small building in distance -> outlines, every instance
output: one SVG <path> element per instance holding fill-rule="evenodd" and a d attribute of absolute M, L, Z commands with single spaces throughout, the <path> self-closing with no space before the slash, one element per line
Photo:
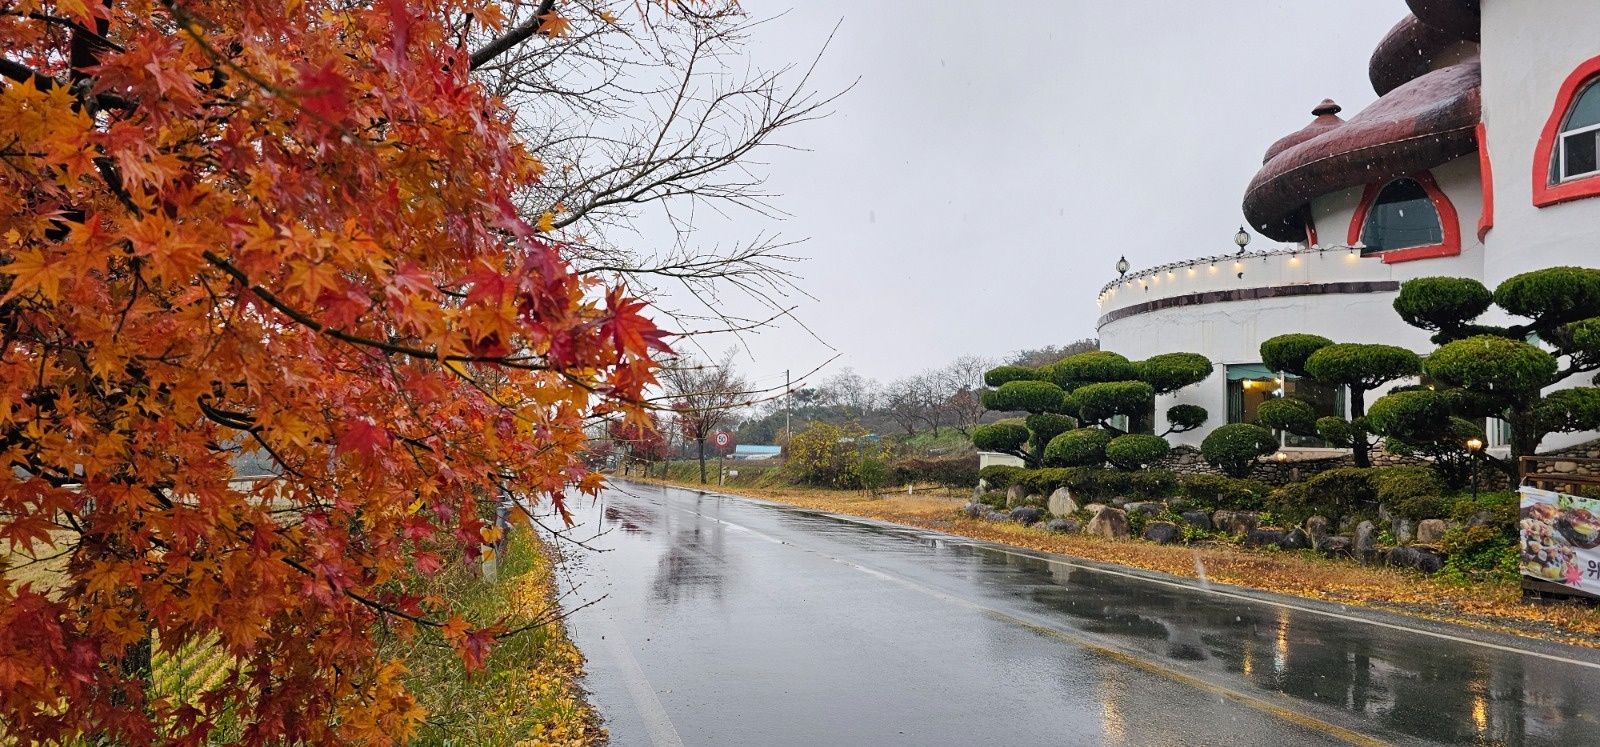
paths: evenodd
<path fill-rule="evenodd" d="M 757 445 L 737 444 L 731 456 L 733 459 L 750 460 L 772 459 L 780 456 L 782 452 L 781 446 L 773 445 Z"/>
<path fill-rule="evenodd" d="M 1255 422 L 1255 407 L 1271 397 L 1290 395 L 1312 402 L 1320 415 L 1346 415 L 1345 393 L 1295 380 L 1261 366 L 1259 344 L 1282 333 L 1312 333 L 1340 342 L 1397 344 L 1425 354 L 1433 349 L 1427 332 L 1404 324 L 1391 306 L 1403 281 L 1423 276 L 1476 278 L 1490 288 L 1522 272 L 1558 266 L 1600 266 L 1600 173 L 1600 3 L 1585 0 L 1408 0 L 1411 11 L 1378 43 L 1368 65 L 1377 100 L 1346 120 L 1339 105 L 1326 99 L 1312 109 L 1312 122 L 1267 147 L 1261 169 L 1245 190 L 1242 207 L 1250 228 L 1281 245 L 1270 249 L 1201 257 L 1128 274 L 1103 286 L 1097 325 L 1102 348 L 1138 361 L 1163 352 L 1196 352 L 1215 363 L 1215 376 L 1158 401 L 1156 431 L 1165 430 L 1165 409 L 1179 402 L 1200 405 L 1212 416 L 1203 429 L 1170 437 L 1174 443 L 1197 445 L 1212 428 L 1228 422 Z M 1547 436 L 1541 449 L 1553 450 L 1596 439 L 1594 432 Z M 1492 449 L 1510 441 L 1502 423 L 1485 422 Z M 1285 449 L 1317 449 L 1325 444 L 1285 433 Z"/>

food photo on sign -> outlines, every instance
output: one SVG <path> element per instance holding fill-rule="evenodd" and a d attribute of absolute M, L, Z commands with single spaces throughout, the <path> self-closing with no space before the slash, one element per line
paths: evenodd
<path fill-rule="evenodd" d="M 1521 566 L 1523 575 L 1537 580 L 1564 585 L 1588 595 L 1600 597 L 1600 539 L 1600 501 L 1527 486 L 1521 488 Z"/>

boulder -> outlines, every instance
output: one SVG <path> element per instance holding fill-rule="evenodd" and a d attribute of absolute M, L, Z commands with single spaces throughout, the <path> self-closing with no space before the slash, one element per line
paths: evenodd
<path fill-rule="evenodd" d="M 1082 524 L 1075 519 L 1067 518 L 1059 518 L 1051 520 L 1044 525 L 1045 529 L 1050 532 L 1060 534 L 1074 534 L 1082 531 Z"/>
<path fill-rule="evenodd" d="M 1107 507 L 1097 512 L 1085 528 L 1085 533 L 1109 539 L 1125 539 L 1129 537 L 1129 526 L 1126 513 L 1119 509 Z"/>
<path fill-rule="evenodd" d="M 1053 491 L 1047 500 L 1047 508 L 1050 513 L 1059 516 L 1065 516 L 1076 512 L 1079 508 L 1067 487 L 1061 487 Z"/>
<path fill-rule="evenodd" d="M 1144 540 L 1164 545 L 1173 543 L 1181 540 L 1181 532 L 1175 523 L 1164 521 L 1152 521 L 1147 524 L 1143 536 Z"/>
<path fill-rule="evenodd" d="M 1378 523 L 1392 523 L 1397 517 L 1392 513 L 1387 504 L 1380 503 L 1378 506 L 1377 515 Z"/>
<path fill-rule="evenodd" d="M 1038 522 L 1043 518 L 1044 512 L 1035 507 L 1029 506 L 1021 506 L 1013 509 L 1010 513 L 1010 519 L 1024 526 L 1030 526 Z"/>
<path fill-rule="evenodd" d="M 1108 507 L 1104 504 L 1096 502 L 1087 504 L 1082 507 L 1091 517 L 1098 513 L 1101 510 Z"/>
<path fill-rule="evenodd" d="M 1328 520 L 1324 517 L 1320 516 L 1312 516 L 1306 521 L 1305 528 L 1305 532 L 1310 539 L 1313 547 L 1318 547 L 1322 539 L 1327 538 L 1330 534 L 1330 529 Z"/>
<path fill-rule="evenodd" d="M 1337 535 L 1330 535 L 1322 539 L 1316 546 L 1317 550 L 1330 556 L 1346 556 L 1350 554 L 1354 541 L 1349 537 Z"/>
<path fill-rule="evenodd" d="M 1111 506 L 1120 508 L 1125 506 L 1129 502 L 1127 498 L 1122 496 L 1116 496 L 1111 499 L 1110 504 Z"/>
<path fill-rule="evenodd" d="M 985 520 L 993 522 L 1004 522 L 1009 520 L 1009 514 L 995 510 L 991 508 L 984 516 Z"/>
<path fill-rule="evenodd" d="M 1411 545 L 1392 548 L 1387 554 L 1386 562 L 1390 567 L 1406 568 L 1416 570 L 1429 574 L 1437 572 L 1443 568 L 1444 561 L 1440 553 L 1434 548 L 1424 545 Z"/>
<path fill-rule="evenodd" d="M 989 511 L 993 508 L 983 503 L 968 503 L 961 510 L 962 514 L 969 518 L 975 519 L 983 517 Z"/>
<path fill-rule="evenodd" d="M 1220 510 L 1212 513 L 1212 520 L 1215 530 L 1234 536 L 1244 536 L 1259 526 L 1260 522 L 1259 515 L 1253 512 L 1243 511 Z"/>
<path fill-rule="evenodd" d="M 1343 535 L 1350 535 L 1355 529 L 1358 520 L 1353 516 L 1348 515 L 1341 517 L 1337 525 L 1337 533 Z"/>
<path fill-rule="evenodd" d="M 1165 503 L 1161 502 L 1134 502 L 1126 504 L 1123 508 L 1128 514 L 1138 513 L 1142 513 L 1149 516 L 1158 516 L 1165 512 L 1167 507 Z"/>
<path fill-rule="evenodd" d="M 1375 525 L 1370 521 L 1362 521 L 1357 525 L 1354 539 L 1353 552 L 1355 556 L 1363 562 L 1367 562 L 1375 557 L 1377 549 L 1377 531 Z"/>
<path fill-rule="evenodd" d="M 1250 530 L 1245 536 L 1245 545 L 1251 547 L 1263 547 L 1271 545 L 1281 546 L 1287 534 L 1284 529 L 1272 527 L 1263 527 Z"/>
<path fill-rule="evenodd" d="M 1396 540 L 1396 544 L 1402 545 L 1409 544 L 1415 539 L 1415 521 L 1408 518 L 1399 518 L 1392 523 L 1391 530 Z"/>
<path fill-rule="evenodd" d="M 1468 529 L 1480 526 L 1485 526 L 1493 524 L 1495 520 L 1493 512 L 1486 510 L 1480 510 L 1469 517 L 1465 525 Z"/>
<path fill-rule="evenodd" d="M 1186 511 L 1181 514 L 1181 518 L 1186 522 L 1203 530 L 1207 531 L 1211 531 L 1213 525 L 1210 516 L 1203 511 L 1195 510 L 1193 511 Z"/>
<path fill-rule="evenodd" d="M 1042 500 L 1037 494 L 1033 493 L 1023 486 L 1014 485 L 1007 489 L 1006 508 L 1016 508 L 1022 506 L 1036 506 L 1042 504 Z"/>
<path fill-rule="evenodd" d="M 1417 542 L 1424 545 L 1438 545 L 1450 527 L 1449 523 L 1440 519 L 1427 519 L 1420 522 L 1417 527 Z"/>
<path fill-rule="evenodd" d="M 1280 547 L 1285 550 L 1298 550 L 1309 549 L 1313 547 L 1313 543 L 1306 531 L 1299 528 L 1294 528 L 1287 533 L 1279 544 Z"/>

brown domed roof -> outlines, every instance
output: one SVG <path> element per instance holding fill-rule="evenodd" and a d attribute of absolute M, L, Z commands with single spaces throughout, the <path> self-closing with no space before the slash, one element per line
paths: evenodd
<path fill-rule="evenodd" d="M 1461 41 L 1456 35 L 1426 24 L 1413 15 L 1407 15 L 1380 42 L 1369 60 L 1369 78 L 1376 93 L 1381 96 L 1431 71 L 1436 57 Z"/>
<path fill-rule="evenodd" d="M 1284 151 L 1318 136 L 1345 123 L 1337 114 L 1343 109 L 1331 99 L 1325 99 L 1310 112 L 1315 116 L 1314 120 L 1301 130 L 1283 137 L 1271 145 L 1266 152 L 1262 163 L 1266 163 Z"/>
<path fill-rule="evenodd" d="M 1475 42 L 1479 41 L 1481 28 L 1480 0 L 1407 0 L 1408 5 L 1417 18 L 1429 26 L 1446 31 L 1462 40 Z"/>

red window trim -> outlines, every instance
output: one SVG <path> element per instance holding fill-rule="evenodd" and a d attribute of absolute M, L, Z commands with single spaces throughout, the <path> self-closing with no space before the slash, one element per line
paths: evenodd
<path fill-rule="evenodd" d="M 1477 230 L 1477 239 L 1481 244 L 1494 225 L 1494 194 L 1492 164 L 1488 151 L 1485 124 L 1481 122 L 1476 126 L 1476 135 L 1478 143 L 1482 192 L 1482 211 Z"/>
<path fill-rule="evenodd" d="M 1461 236 L 1459 216 L 1451 201 L 1439 188 L 1429 172 L 1424 171 L 1402 177 L 1414 179 L 1425 189 L 1439 214 L 1444 241 L 1440 244 L 1413 247 L 1386 251 L 1375 255 L 1387 264 L 1424 259 L 1459 255 L 1461 251 Z M 1378 183 L 1368 184 L 1364 192 L 1349 229 L 1347 243 L 1352 246 L 1361 241 L 1361 233 L 1368 213 L 1380 190 L 1394 180 Z"/>
<path fill-rule="evenodd" d="M 1308 212 L 1305 218 L 1305 227 L 1307 238 L 1307 247 L 1319 245 L 1317 230 L 1314 219 Z"/>
<path fill-rule="evenodd" d="M 1564 202 L 1600 195 L 1600 174 L 1551 185 L 1551 167 L 1555 144 L 1561 125 L 1570 110 L 1574 98 L 1585 85 L 1600 75 L 1600 56 L 1584 62 L 1569 75 L 1560 88 L 1554 108 L 1542 132 L 1534 155 L 1532 203 L 1537 207 L 1545 207 Z"/>

